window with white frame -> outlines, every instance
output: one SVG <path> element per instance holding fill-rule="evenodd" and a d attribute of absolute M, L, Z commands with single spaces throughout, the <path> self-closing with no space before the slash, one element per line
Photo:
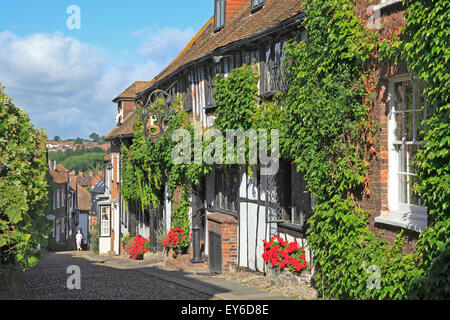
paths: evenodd
<path fill-rule="evenodd" d="M 428 116 L 428 112 L 423 106 L 424 101 L 423 92 L 423 84 L 417 80 L 412 79 L 409 75 L 404 75 L 393 78 L 390 82 L 389 150 L 389 207 L 391 212 L 398 212 L 402 214 L 402 221 L 404 221 L 406 226 L 415 225 L 417 230 L 422 230 L 426 225 L 426 208 L 424 207 L 419 194 L 415 192 L 414 188 L 417 178 L 414 172 L 414 160 L 418 151 L 424 144 L 423 140 L 425 129 L 424 121 Z"/>
<path fill-rule="evenodd" d="M 101 232 L 100 236 L 103 237 L 109 237 L 110 235 L 111 222 L 110 219 L 110 207 L 108 206 L 101 206 L 101 216 L 100 214 L 101 220 Z"/>

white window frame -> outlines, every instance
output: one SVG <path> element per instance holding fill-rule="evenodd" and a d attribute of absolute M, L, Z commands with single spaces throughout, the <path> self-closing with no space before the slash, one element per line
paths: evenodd
<path fill-rule="evenodd" d="M 109 206 L 101 206 L 100 209 L 100 237 L 110 237 L 111 235 L 111 207 Z M 107 214 L 109 218 L 107 221 L 103 219 L 103 214 Z M 105 223 L 103 222 L 107 222 L 107 226 Z"/>
<path fill-rule="evenodd" d="M 395 117 L 395 101 L 394 97 L 395 91 L 395 84 L 399 82 L 412 80 L 411 75 L 407 74 L 392 77 L 389 81 L 388 108 L 389 106 L 388 125 L 388 198 L 389 212 L 374 219 L 377 222 L 388 224 L 420 232 L 426 228 L 427 224 L 427 209 L 426 207 L 413 204 L 400 202 L 399 185 L 399 165 L 400 157 L 399 152 L 396 148 L 394 142 L 397 142 L 396 133 L 397 123 Z"/>

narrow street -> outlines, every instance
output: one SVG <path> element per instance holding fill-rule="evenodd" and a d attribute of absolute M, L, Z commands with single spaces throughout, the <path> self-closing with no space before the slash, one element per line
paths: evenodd
<path fill-rule="evenodd" d="M 41 300 L 118 300 L 203 300 L 208 298 L 193 290 L 162 280 L 132 269 L 120 269 L 107 266 L 82 258 L 75 252 L 52 253 L 47 252 L 37 266 L 23 273 L 23 277 L 14 283 L 10 299 Z M 66 273 L 68 266 L 79 266 L 81 275 L 81 290 L 67 288 L 67 281 L 72 273 Z"/>

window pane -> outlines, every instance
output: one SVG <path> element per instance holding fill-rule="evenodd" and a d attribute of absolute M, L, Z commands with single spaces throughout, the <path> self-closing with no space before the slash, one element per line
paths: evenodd
<path fill-rule="evenodd" d="M 420 202 L 420 198 L 418 194 L 414 192 L 415 189 L 417 185 L 417 180 L 416 176 L 410 176 L 410 186 L 409 190 L 410 204 L 418 205 L 422 204 Z"/>
<path fill-rule="evenodd" d="M 403 121 L 403 113 L 395 113 L 395 120 L 396 124 L 395 133 L 396 141 L 402 141 L 403 139 L 402 129 L 403 127 L 402 123 Z"/>
<path fill-rule="evenodd" d="M 404 127 L 404 137 L 406 141 L 413 141 L 414 133 L 414 113 L 412 112 L 405 112 L 404 115 L 404 122 L 405 120 Z"/>
<path fill-rule="evenodd" d="M 398 159 L 399 163 L 398 172 L 407 172 L 407 154 L 406 156 L 407 150 L 407 145 L 396 146 L 399 150 L 398 155 L 399 158 Z"/>
<path fill-rule="evenodd" d="M 417 133 L 416 140 L 419 141 L 423 141 L 425 136 L 426 131 L 424 119 L 425 119 L 424 115 L 424 111 L 417 111 L 416 114 L 416 135 Z"/>
<path fill-rule="evenodd" d="M 399 202 L 402 203 L 407 203 L 407 175 L 401 174 L 399 174 Z"/>
<path fill-rule="evenodd" d="M 409 147 L 409 156 L 408 154 L 409 159 L 408 164 L 410 173 L 414 173 L 415 167 L 415 163 L 414 163 L 419 147 L 418 145 L 412 145 L 410 146 Z"/>
<path fill-rule="evenodd" d="M 403 82 L 402 82 L 395 83 L 394 101 L 395 105 L 395 111 L 402 111 L 403 109 Z"/>

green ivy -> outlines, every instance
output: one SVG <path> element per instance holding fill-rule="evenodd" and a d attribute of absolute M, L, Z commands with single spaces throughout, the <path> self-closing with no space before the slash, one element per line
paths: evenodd
<path fill-rule="evenodd" d="M 307 16 L 304 24 L 310 37 L 305 43 L 291 43 L 287 50 L 286 73 L 290 86 L 283 102 L 286 109 L 282 145 L 304 174 L 308 189 L 312 192 L 317 203 L 310 221 L 309 244 L 315 255 L 315 285 L 324 297 L 338 299 L 375 299 L 444 298 L 449 296 L 449 286 L 445 271 L 448 270 L 448 248 L 449 230 L 448 225 L 449 182 L 448 55 L 448 4 L 438 1 L 408 1 L 407 24 L 401 38 L 394 38 L 390 43 L 382 42 L 378 49 L 377 33 L 368 31 L 355 13 L 354 0 L 306 0 L 305 4 Z M 358 208 L 359 200 L 370 195 L 368 171 L 371 158 L 376 154 L 374 147 L 377 126 L 372 118 L 374 78 L 372 71 L 380 50 L 384 58 L 399 59 L 400 52 L 412 70 L 427 84 L 427 104 L 433 116 L 427 123 L 426 147 L 419 152 L 417 170 L 420 182 L 418 189 L 429 209 L 431 221 L 439 221 L 421 234 L 416 251 L 410 254 L 401 253 L 404 241 L 401 232 L 392 248 L 384 240 L 376 237 L 368 230 L 368 213 Z M 374 272 L 379 272 L 380 286 L 370 286 Z M 439 289 L 433 292 L 433 286 Z"/>
<path fill-rule="evenodd" d="M 309 221 L 308 244 L 314 253 L 315 285 L 323 297 L 333 299 L 366 299 L 449 298 L 448 268 L 450 231 L 448 214 L 449 208 L 449 84 L 448 41 L 449 37 L 448 2 L 407 0 L 407 24 L 400 36 L 379 43 L 378 31 L 369 31 L 357 14 L 354 0 L 305 0 L 306 16 L 304 26 L 308 32 L 308 40 L 300 43 L 292 41 L 286 48 L 285 73 L 289 86 L 287 93 L 277 95 L 269 101 L 257 97 L 258 74 L 254 67 L 245 66 L 233 70 L 227 77 L 217 76 L 215 98 L 217 118 L 214 126 L 223 131 L 227 129 L 280 129 L 280 142 L 282 154 L 295 162 L 297 169 L 303 173 L 308 189 L 317 201 Z M 373 116 L 376 83 L 375 71 L 382 58 L 395 60 L 404 59 L 417 77 L 426 83 L 427 106 L 433 115 L 427 123 L 426 146 L 419 152 L 417 170 L 419 181 L 418 191 L 428 207 L 430 215 L 430 226 L 421 234 L 415 251 L 409 254 L 402 253 L 405 239 L 401 231 L 392 247 L 386 240 L 375 236 L 369 229 L 369 212 L 360 209 L 360 202 L 371 196 L 369 170 L 370 164 L 377 155 L 375 148 L 379 126 Z M 209 165 L 173 165 L 169 153 L 173 144 L 170 140 L 170 130 L 181 127 L 188 128 L 193 135 L 193 127 L 183 110 L 171 116 L 167 133 L 156 143 L 143 139 L 139 123 L 135 129 L 135 139 L 132 147 L 124 149 L 124 186 L 127 199 L 139 199 L 146 204 L 160 199 L 162 181 L 169 181 L 171 192 L 178 186 L 183 186 L 184 201 L 179 206 L 181 217 L 185 216 L 189 206 L 185 191 L 196 186 L 201 176 L 213 170 Z M 175 213 L 177 224 L 184 222 Z"/>
<path fill-rule="evenodd" d="M 178 129 L 187 129 L 191 134 L 192 145 L 194 141 L 194 125 L 189 119 L 189 115 L 183 110 L 181 98 L 176 100 L 173 112 L 171 112 L 165 133 L 155 142 L 144 137 L 142 123 L 138 120 L 134 127 L 134 138 L 131 146 L 124 145 L 122 149 L 122 172 L 123 182 L 121 191 L 126 201 L 135 201 L 141 204 L 143 210 L 147 208 L 157 208 L 161 206 L 161 200 L 163 196 L 165 182 L 169 184 L 169 193 L 172 199 L 176 188 L 182 185 L 182 200 L 172 214 L 172 225 L 187 228 L 189 224 L 188 211 L 190 204 L 189 197 L 191 192 L 200 186 L 200 178 L 211 170 L 207 165 L 194 163 L 175 165 L 172 159 L 172 151 L 176 144 L 172 139 L 172 133 Z M 137 120 L 139 119 L 142 110 L 138 110 Z"/>

